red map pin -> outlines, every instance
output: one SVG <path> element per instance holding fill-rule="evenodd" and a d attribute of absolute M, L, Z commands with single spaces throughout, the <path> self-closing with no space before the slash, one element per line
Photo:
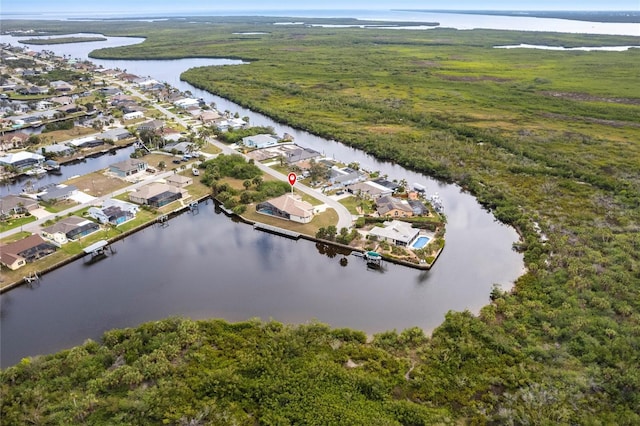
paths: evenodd
<path fill-rule="evenodd" d="M 296 183 L 297 177 L 297 176 L 295 173 L 291 172 L 288 175 L 288 180 L 291 186 L 292 186 Z"/>

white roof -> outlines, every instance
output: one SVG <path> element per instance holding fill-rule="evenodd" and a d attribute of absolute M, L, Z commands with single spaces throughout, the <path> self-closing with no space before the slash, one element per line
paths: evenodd
<path fill-rule="evenodd" d="M 380 237 L 394 239 L 392 240 L 408 243 L 416 237 L 420 230 L 411 227 L 411 224 L 405 222 L 393 220 L 393 221 L 384 223 L 385 227 L 383 228 L 375 226 L 369 233 Z"/>
<path fill-rule="evenodd" d="M 21 151 L 16 153 L 8 154 L 0 158 L 0 162 L 7 164 L 12 164 L 23 160 L 30 159 L 34 159 L 38 161 L 44 160 L 44 156 L 37 154 L 25 151 Z"/>
<path fill-rule="evenodd" d="M 89 137 L 80 138 L 68 141 L 66 143 L 69 145 L 79 146 L 87 142 L 90 142 L 95 140 L 96 138 L 92 136 L 87 136 Z"/>

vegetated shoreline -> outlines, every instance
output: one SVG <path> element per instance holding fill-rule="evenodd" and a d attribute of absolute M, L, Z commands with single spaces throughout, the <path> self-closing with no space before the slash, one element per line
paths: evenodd
<path fill-rule="evenodd" d="M 558 133 L 537 134 L 525 125 L 512 139 L 460 125 L 453 127 L 465 151 L 447 151 L 453 159 L 441 172 L 479 196 L 502 222 L 519 222 L 525 225 L 526 236 L 523 248 L 528 272 L 519 278 L 511 292 L 492 291 L 490 304 L 482 308 L 479 315 L 451 311 L 416 355 L 416 368 L 410 374 L 409 390 L 387 388 L 388 393 L 375 393 L 379 400 L 389 394 L 432 407 L 443 407 L 462 421 L 500 424 L 527 421 L 544 424 L 575 423 L 638 424 L 640 417 L 637 412 L 640 377 L 628 373 L 638 366 L 638 271 L 640 242 L 637 238 L 639 193 L 630 180 L 636 178 L 637 137 L 622 150 L 609 149 L 618 142 L 608 133 L 593 139 L 594 128 L 569 133 L 562 123 L 550 123 Z M 614 55 L 540 55 L 545 58 L 590 58 L 589 65 L 572 73 L 572 84 L 596 95 L 603 93 L 616 97 L 637 94 L 636 86 L 624 86 L 626 64 L 637 64 L 635 53 L 621 59 Z M 608 107 L 604 113 L 580 102 L 555 102 L 550 106 L 571 111 L 573 115 L 623 119 L 636 113 L 634 109 Z M 586 86 L 581 76 L 596 77 L 602 69 L 612 70 L 613 85 L 600 87 Z M 131 372 L 131 363 L 147 360 L 140 352 L 132 352 L 120 374 Z M 550 239 L 543 244 L 531 221 L 539 219 Z M 29 362 L 11 371 L 16 374 L 31 375 Z M 90 346 L 57 355 L 61 358 L 92 350 Z M 487 162 L 474 162 L 473 154 L 481 151 Z M 516 86 L 510 88 L 526 99 L 529 92 Z M 131 344 L 125 331 L 120 331 L 122 345 Z M 385 155 L 401 160 L 401 152 L 392 150 Z M 575 160 L 597 158 L 603 165 Z M 594 58 L 607 58 L 596 67 L 592 67 Z M 564 151 L 559 152 L 553 138 L 557 136 Z M 459 174 L 457 168 L 469 169 L 473 174 Z M 437 121 L 424 124 L 440 131 Z M 227 376 L 231 391 L 237 382 Z M 295 376 L 279 383 L 294 384 Z M 251 372 L 270 371 L 265 367 Z M 284 356 L 271 365 L 279 365 Z M 371 352 L 362 359 L 372 359 Z M 213 72 L 217 78 L 225 73 Z M 600 151 L 593 147 L 610 148 Z"/>
<path fill-rule="evenodd" d="M 79 43 L 88 42 L 105 41 L 108 39 L 104 37 L 58 37 L 60 38 L 37 39 L 35 38 L 23 40 L 18 40 L 19 43 L 30 45 L 47 45 L 64 44 Z"/>

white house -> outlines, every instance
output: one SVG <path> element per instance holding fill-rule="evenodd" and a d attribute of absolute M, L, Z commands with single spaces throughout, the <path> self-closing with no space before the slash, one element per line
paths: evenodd
<path fill-rule="evenodd" d="M 245 146 L 259 149 L 277 145 L 279 139 L 269 134 L 260 134 L 258 135 L 249 136 L 242 138 L 242 142 Z"/>
<path fill-rule="evenodd" d="M 19 168 L 24 168 L 38 164 L 40 164 L 44 161 L 44 157 L 42 155 L 24 151 L 10 154 L 0 157 L 0 165 L 6 165 L 13 166 Z"/>
<path fill-rule="evenodd" d="M 384 227 L 374 227 L 369 233 L 369 234 L 377 237 L 382 240 L 387 241 L 398 246 L 408 246 L 415 240 L 419 233 L 419 229 L 412 227 L 410 223 L 394 220 L 392 221 L 383 223 Z"/>
<path fill-rule="evenodd" d="M 141 111 L 135 111 L 129 113 L 123 114 L 123 120 L 127 121 L 130 120 L 142 118 L 144 117 L 144 113 Z"/>

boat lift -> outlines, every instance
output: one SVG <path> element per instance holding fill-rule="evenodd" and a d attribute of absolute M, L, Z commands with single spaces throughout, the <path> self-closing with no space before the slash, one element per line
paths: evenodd
<path fill-rule="evenodd" d="M 88 262 L 91 262 L 107 256 L 107 252 L 114 253 L 114 251 L 106 240 L 101 240 L 83 249 L 85 255 L 90 254 L 91 256 Z"/>

